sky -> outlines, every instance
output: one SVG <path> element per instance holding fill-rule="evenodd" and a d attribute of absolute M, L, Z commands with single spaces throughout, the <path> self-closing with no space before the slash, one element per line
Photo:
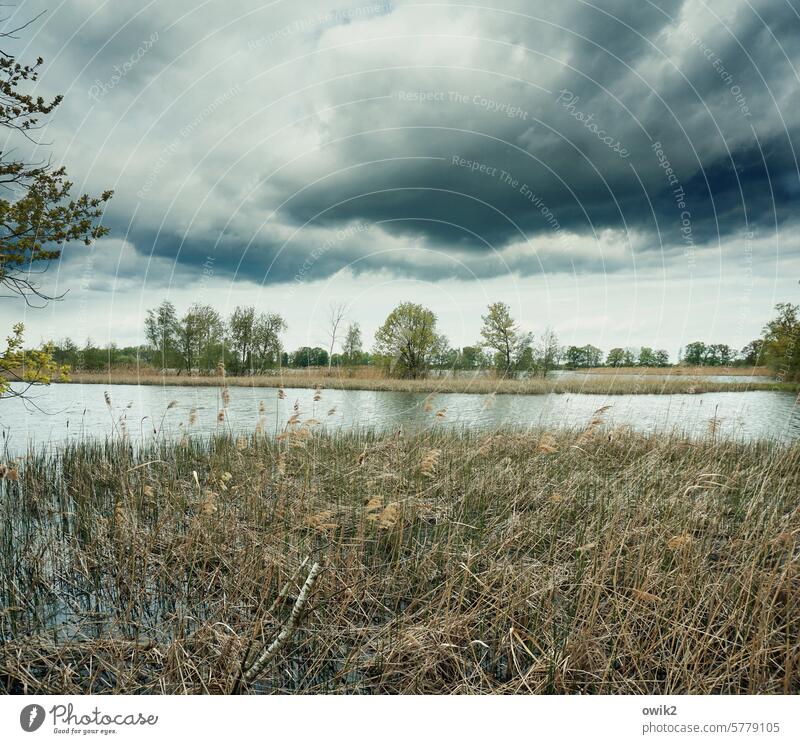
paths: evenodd
<path fill-rule="evenodd" d="M 111 233 L 89 249 L 70 245 L 42 277 L 43 288 L 66 296 L 42 309 L 18 308 L 32 341 L 65 338 L 124 345 L 142 342 L 145 311 L 167 297 L 183 312 L 193 301 L 213 304 L 225 316 L 239 303 L 285 315 L 285 347 L 326 344 L 325 322 L 331 303 L 345 303 L 348 320 L 360 322 L 368 347 L 380 323 L 397 303 L 409 300 L 431 307 L 453 346 L 475 344 L 487 303 L 503 300 L 524 328 L 536 334 L 551 326 L 564 344 L 666 348 L 671 354 L 695 339 L 741 347 L 758 335 L 776 303 L 800 298 L 800 166 L 800 2 L 794 0 L 696 2 L 689 0 L 426 2 L 269 2 L 154 0 L 137 3 L 76 0 L 47 4 L 26 0 L 7 10 L 6 30 L 47 11 L 5 46 L 23 60 L 45 59 L 36 94 L 65 96 L 34 145 L 10 138 L 3 149 L 66 166 L 77 193 L 116 190 L 102 220 Z"/>

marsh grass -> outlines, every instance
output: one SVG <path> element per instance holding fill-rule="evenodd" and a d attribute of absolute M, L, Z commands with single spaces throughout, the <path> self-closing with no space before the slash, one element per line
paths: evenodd
<path fill-rule="evenodd" d="M 640 376 L 644 375 L 700 377 L 705 376 L 760 376 L 768 379 L 774 377 L 774 373 L 766 366 L 685 366 L 681 365 L 669 367 L 596 367 L 585 370 L 591 374 L 614 375 L 633 375 Z"/>
<path fill-rule="evenodd" d="M 668 379 L 661 379 L 653 375 L 607 374 L 586 373 L 568 377 L 505 379 L 488 376 L 465 376 L 431 377 L 423 379 L 396 379 L 379 376 L 353 376 L 333 370 L 331 376 L 321 372 L 307 373 L 296 370 L 282 370 L 270 375 L 235 377 L 165 375 L 153 370 L 131 371 L 112 370 L 108 373 L 71 373 L 69 383 L 186 386 L 292 388 L 317 388 L 427 393 L 519 394 L 578 393 L 609 395 L 644 394 L 699 394 L 713 392 L 775 391 L 799 392 L 800 384 L 767 379 L 756 382 L 715 381 L 703 376 L 674 375 Z"/>
<path fill-rule="evenodd" d="M 582 431 L 477 433 L 434 429 L 417 434 L 327 433 L 299 420 L 277 437 L 260 435 L 163 441 L 135 450 L 124 437 L 28 454 L 0 484 L 0 688 L 9 693 L 223 693 L 227 692 L 384 693 L 800 693 L 800 445 L 729 442 L 712 435 L 700 442 L 607 429 L 601 409 Z M 296 605 L 305 577 L 298 569 L 309 560 L 322 566 L 291 635 L 269 656 Z M 251 681 L 246 670 L 259 653 L 270 661 Z"/>

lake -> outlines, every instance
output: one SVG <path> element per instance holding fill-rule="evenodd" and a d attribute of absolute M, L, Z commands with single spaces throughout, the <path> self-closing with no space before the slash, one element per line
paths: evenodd
<path fill-rule="evenodd" d="M 795 394 L 769 391 L 721 392 L 693 395 L 599 395 L 577 394 L 516 395 L 437 394 L 429 396 L 417 393 L 323 389 L 316 401 L 314 389 L 285 388 L 285 399 L 280 400 L 276 388 L 232 387 L 223 422 L 217 419 L 222 406 L 221 391 L 214 387 L 58 384 L 36 389 L 30 402 L 10 398 L 0 405 L 0 431 L 5 457 L 20 455 L 28 446 L 49 447 L 84 438 L 118 435 L 123 431 L 137 442 L 158 435 L 179 436 L 184 432 L 204 435 L 229 431 L 240 433 L 252 432 L 261 420 L 264 431 L 271 434 L 281 431 L 297 408 L 301 421 L 313 418 L 328 430 L 357 427 L 391 431 L 403 426 L 407 431 L 430 426 L 448 426 L 490 429 L 501 427 L 579 428 L 586 425 L 600 406 L 611 406 L 603 415 L 606 426 L 627 426 L 643 432 L 676 432 L 696 437 L 707 435 L 715 418 L 717 435 L 732 438 L 790 441 L 800 439 L 800 412 Z M 103 398 L 106 391 L 110 397 L 110 407 Z"/>

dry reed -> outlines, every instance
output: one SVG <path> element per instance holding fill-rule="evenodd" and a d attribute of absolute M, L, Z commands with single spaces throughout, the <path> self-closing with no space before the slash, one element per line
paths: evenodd
<path fill-rule="evenodd" d="M 393 693 L 800 693 L 800 444 L 735 443 L 712 436 L 696 441 L 607 430 L 600 411 L 584 431 L 463 433 L 435 429 L 415 435 L 327 434 L 297 421 L 282 440 L 258 434 L 248 437 L 184 438 L 182 446 L 164 441 L 135 450 L 125 441 L 69 444 L 59 452 L 32 452 L 14 467 L 17 479 L 0 480 L 0 690 L 11 693 L 222 693 L 235 691 Z M 297 569 L 306 562 L 326 566 L 309 585 Z"/>
<path fill-rule="evenodd" d="M 344 371 L 329 376 L 320 374 L 296 374 L 296 370 L 283 370 L 276 374 L 241 377 L 191 376 L 163 375 L 150 369 L 139 372 L 72 373 L 68 384 L 112 384 L 188 386 L 278 388 L 281 400 L 285 397 L 285 388 L 322 388 L 424 393 L 459 393 L 485 395 L 508 394 L 556 394 L 579 393 L 610 395 L 637 394 L 699 394 L 713 392 L 776 391 L 800 392 L 800 383 L 775 381 L 765 377 L 763 381 L 718 381 L 699 376 L 674 375 L 664 380 L 651 375 L 619 375 L 584 373 L 566 377 L 552 376 L 545 378 L 505 379 L 488 376 L 433 376 L 422 379 L 397 379 L 379 376 L 367 377 L 351 377 Z M 424 405 L 426 411 L 433 409 L 430 398 Z M 485 404 L 492 406 L 491 398 Z"/>

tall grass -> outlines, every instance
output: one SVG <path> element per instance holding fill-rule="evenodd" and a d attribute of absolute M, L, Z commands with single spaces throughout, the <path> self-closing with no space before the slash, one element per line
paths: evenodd
<path fill-rule="evenodd" d="M 584 373 L 573 376 L 523 379 L 504 379 L 488 376 L 465 376 L 431 377 L 424 379 L 396 379 L 378 376 L 350 376 L 333 371 L 332 375 L 303 372 L 299 370 L 280 370 L 274 374 L 237 377 L 164 375 L 156 371 L 126 372 L 112 371 L 108 373 L 71 373 L 71 383 L 100 384 L 206 386 L 324 388 L 427 393 L 521 394 L 578 393 L 610 395 L 635 394 L 697 394 L 713 392 L 740 392 L 761 390 L 799 392 L 800 384 L 770 380 L 751 382 L 715 381 L 702 376 L 676 376 L 661 380 L 653 375 L 607 374 Z"/>
<path fill-rule="evenodd" d="M 773 371 L 765 366 L 696 366 L 680 365 L 669 367 L 640 367 L 636 366 L 624 367 L 594 367 L 587 370 L 590 374 L 621 375 L 694 376 L 759 376 L 767 378 L 775 377 Z"/>
<path fill-rule="evenodd" d="M 326 433 L 298 420 L 280 435 L 163 442 L 135 451 L 125 439 L 70 445 L 55 453 L 31 452 L 0 485 L 0 688 L 10 693 L 220 693 L 236 691 L 391 693 L 800 693 L 800 444 L 723 442 L 712 430 L 702 442 L 606 429 L 602 410 L 582 431 L 492 434 L 433 430 L 418 434 Z M 309 580 L 312 561 L 320 572 Z"/>

